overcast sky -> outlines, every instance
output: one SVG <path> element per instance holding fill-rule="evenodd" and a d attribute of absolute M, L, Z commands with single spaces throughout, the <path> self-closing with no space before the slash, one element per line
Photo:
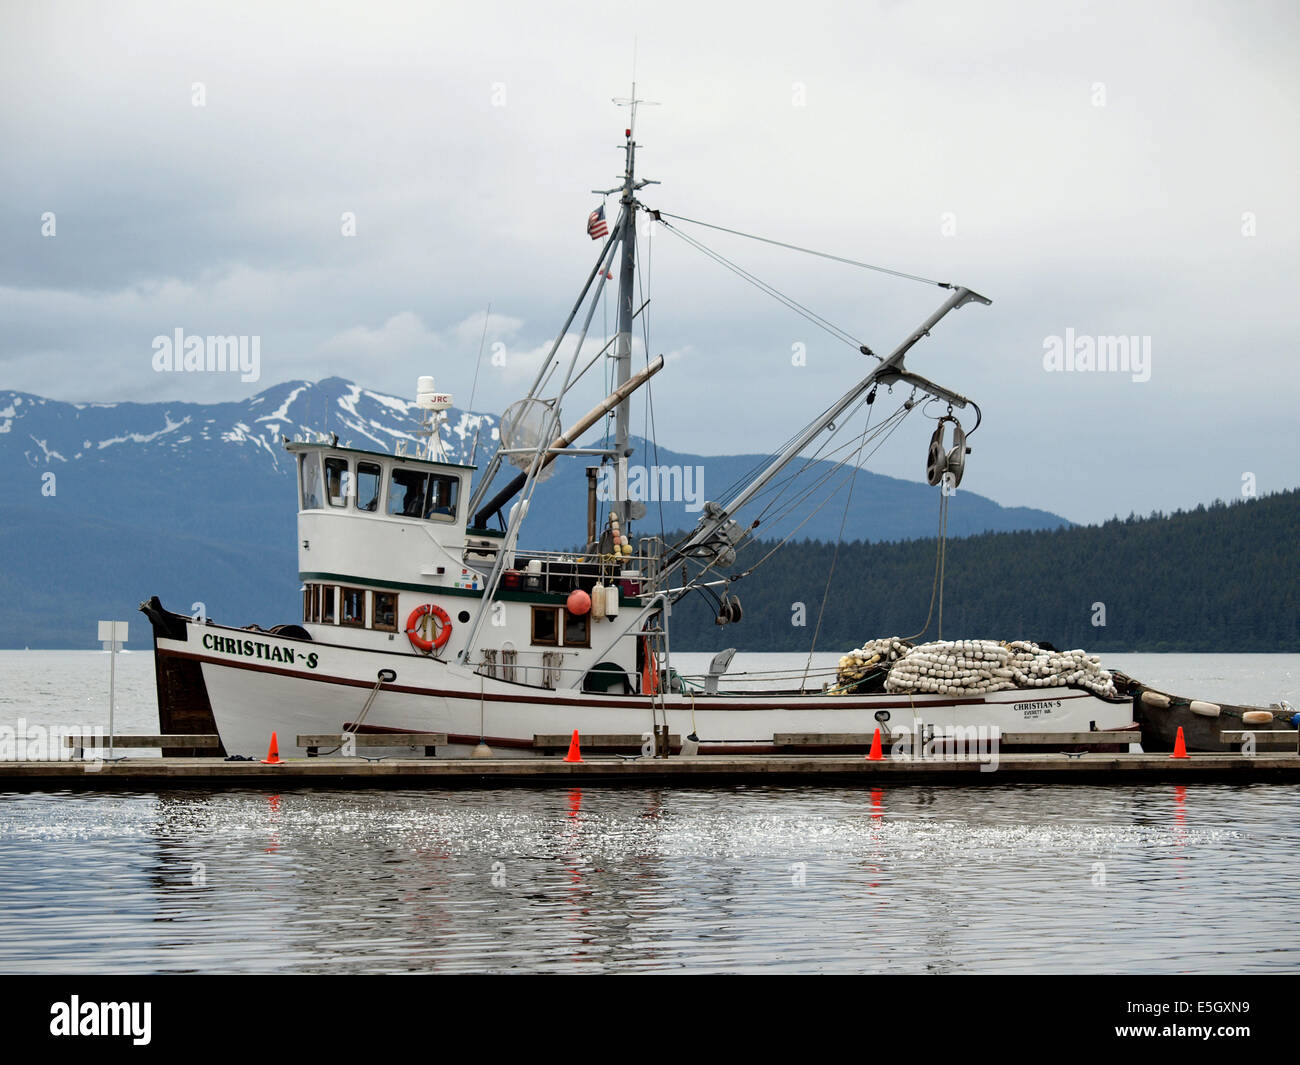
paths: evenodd
<path fill-rule="evenodd" d="M 955 312 L 908 357 L 913 369 L 977 400 L 985 411 L 963 486 L 1009 505 L 1040 506 L 1081 522 L 1238 496 L 1249 473 L 1260 493 L 1297 486 L 1297 207 L 1300 11 L 1294 3 L 651 3 L 363 3 L 79 4 L 7 2 L 0 13 L 0 385 L 74 401 L 233 400 L 284 380 L 342 375 L 371 388 L 409 396 L 422 372 L 468 404 L 488 304 L 487 353 L 474 407 L 498 411 L 525 388 L 594 259 L 584 220 L 619 174 L 625 113 L 610 98 L 629 94 L 635 45 L 638 94 L 656 102 L 637 117 L 645 203 L 675 213 L 971 287 L 994 301 Z M 772 449 L 865 371 L 866 359 L 646 222 L 651 352 L 670 356 L 653 392 L 659 441 L 677 450 L 726 453 Z M 944 292 L 704 231 L 692 232 L 875 349 L 886 352 L 943 300 Z M 154 372 L 153 337 L 185 333 L 260 336 L 262 378 Z M 1130 373 L 1048 372 L 1045 348 L 1065 335 L 1149 337 L 1149 381 Z M 931 424 L 912 417 L 870 468 L 920 480 Z M 343 236 L 343 213 L 355 215 L 356 236 Z"/>

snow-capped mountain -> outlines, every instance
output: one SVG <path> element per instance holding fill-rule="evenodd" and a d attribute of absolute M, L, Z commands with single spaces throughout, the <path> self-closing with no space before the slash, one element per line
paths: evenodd
<path fill-rule="evenodd" d="M 314 439 L 337 432 L 342 445 L 390 452 L 404 444 L 412 454 L 423 442 L 416 403 L 361 388 L 338 377 L 315 383 L 299 381 L 273 386 L 246 401 L 214 404 L 164 403 L 69 404 L 18 392 L 0 392 L 0 433 L 6 459 L 20 456 L 29 468 L 58 470 L 74 463 L 120 457 L 121 453 L 138 454 L 145 450 L 179 456 L 211 451 L 214 444 L 251 448 L 263 453 L 270 469 L 289 469 L 281 439 Z M 452 408 L 441 428 L 442 442 L 451 461 L 468 463 L 477 436 L 480 456 L 495 449 L 497 418 Z"/>

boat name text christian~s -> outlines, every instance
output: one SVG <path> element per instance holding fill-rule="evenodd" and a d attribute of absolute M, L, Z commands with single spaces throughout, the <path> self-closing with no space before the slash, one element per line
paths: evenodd
<path fill-rule="evenodd" d="M 292 648 L 276 646 L 248 639 L 236 639 L 205 632 L 202 639 L 202 646 L 206 649 L 268 661 L 288 663 L 292 665 L 301 664 L 310 669 L 315 669 L 318 662 L 318 656 L 316 652 L 298 653 Z"/>

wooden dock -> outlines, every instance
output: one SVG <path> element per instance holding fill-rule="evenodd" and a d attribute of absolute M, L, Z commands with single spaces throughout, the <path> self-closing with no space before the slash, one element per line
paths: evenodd
<path fill-rule="evenodd" d="M 272 764 L 211 758 L 129 758 L 113 762 L 88 759 L 0 762 L 0 791 L 146 789 L 194 787 L 275 790 L 299 787 L 392 787 L 415 788 L 677 784 L 689 786 L 755 784 L 879 786 L 887 783 L 972 786 L 1026 783 L 1107 784 L 1221 782 L 1245 784 L 1300 781 L 1300 755 L 1295 753 L 1197 754 L 1178 760 L 1165 754 L 1039 753 L 999 755 L 995 766 L 985 757 L 886 758 L 872 762 L 859 755 L 717 755 L 661 758 L 591 755 L 573 764 L 556 757 L 520 759 L 313 757 Z"/>

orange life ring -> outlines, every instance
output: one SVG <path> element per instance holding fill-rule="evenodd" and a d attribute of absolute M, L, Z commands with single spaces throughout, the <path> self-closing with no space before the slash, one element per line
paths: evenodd
<path fill-rule="evenodd" d="M 425 654 L 446 645 L 451 635 L 452 627 L 450 618 L 446 611 L 439 606 L 432 604 L 423 604 L 413 610 L 408 617 L 405 632 L 413 646 Z M 434 639 L 430 640 L 425 638 L 420 634 L 418 626 L 425 617 L 430 615 L 440 623 Z"/>

